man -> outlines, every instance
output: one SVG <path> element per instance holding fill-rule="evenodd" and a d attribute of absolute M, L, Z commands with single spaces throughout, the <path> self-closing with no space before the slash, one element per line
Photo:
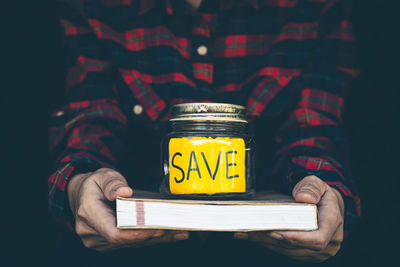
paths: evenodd
<path fill-rule="evenodd" d="M 66 61 L 68 69 L 66 81 L 68 103 L 53 114 L 50 129 L 51 146 L 56 162 L 55 172 L 49 179 L 49 203 L 53 214 L 71 225 L 87 247 L 101 251 L 127 247 L 136 247 L 187 239 L 190 232 L 154 230 L 118 230 L 115 225 L 115 216 L 109 205 L 117 196 L 131 197 L 133 188 L 156 190 L 158 185 L 158 142 L 166 132 L 165 123 L 170 117 L 169 108 L 175 103 L 208 101 L 232 103 L 245 105 L 256 136 L 259 171 L 257 177 L 259 189 L 272 186 L 291 194 L 299 202 L 316 203 L 318 207 L 319 230 L 311 232 L 283 231 L 243 233 L 235 233 L 233 237 L 256 242 L 270 249 L 299 260 L 322 261 L 336 254 L 344 237 L 351 229 L 360 215 L 360 205 L 355 188 L 344 165 L 345 140 L 340 129 L 344 94 L 358 73 L 354 58 L 354 41 L 343 1 L 327 0 L 259 0 L 227 1 L 188 0 L 184 1 L 129 0 L 71 1 L 60 3 L 61 22 L 65 36 Z"/>

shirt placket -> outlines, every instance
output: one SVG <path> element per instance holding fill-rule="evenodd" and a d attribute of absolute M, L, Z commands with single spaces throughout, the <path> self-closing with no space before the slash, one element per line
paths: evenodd
<path fill-rule="evenodd" d="M 213 88 L 214 67 L 213 60 L 213 54 L 212 29 L 215 22 L 215 15 L 211 14 L 201 14 L 196 22 L 193 26 L 192 31 L 192 64 L 193 76 L 196 82 L 197 88 L 198 97 L 202 100 L 213 100 L 215 97 L 215 92 Z"/>

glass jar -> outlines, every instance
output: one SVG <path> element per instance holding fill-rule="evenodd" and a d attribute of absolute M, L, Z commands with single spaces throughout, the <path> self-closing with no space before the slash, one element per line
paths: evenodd
<path fill-rule="evenodd" d="M 163 139 L 161 146 L 162 180 L 160 186 L 160 191 L 164 196 L 174 198 L 205 199 L 227 199 L 250 198 L 255 192 L 254 188 L 255 182 L 254 172 L 255 152 L 255 143 L 247 133 L 247 122 L 245 118 L 245 107 L 237 105 L 218 103 L 186 103 L 173 106 L 171 110 L 172 116 L 170 122 L 173 130 Z"/>

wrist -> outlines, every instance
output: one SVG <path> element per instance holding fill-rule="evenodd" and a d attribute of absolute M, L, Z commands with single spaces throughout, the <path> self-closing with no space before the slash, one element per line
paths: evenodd
<path fill-rule="evenodd" d="M 87 172 L 89 173 L 80 173 L 75 175 L 71 177 L 67 186 L 67 194 L 69 206 L 74 216 L 79 205 L 79 201 L 82 187 L 83 184 L 86 180 L 88 178 L 91 176 L 92 172 Z"/>
<path fill-rule="evenodd" d="M 344 208 L 345 210 L 344 200 L 342 195 L 339 190 L 331 186 L 330 187 L 336 196 L 337 200 L 338 198 L 338 203 L 342 214 L 344 217 Z"/>

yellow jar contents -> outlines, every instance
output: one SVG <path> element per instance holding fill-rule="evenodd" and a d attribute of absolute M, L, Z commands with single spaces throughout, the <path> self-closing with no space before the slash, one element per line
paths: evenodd
<path fill-rule="evenodd" d="M 245 161 L 245 143 L 242 138 L 214 137 L 193 137 L 191 138 L 171 138 L 169 142 L 169 180 L 170 192 L 173 194 L 202 194 L 225 193 L 237 193 L 246 192 Z"/>

